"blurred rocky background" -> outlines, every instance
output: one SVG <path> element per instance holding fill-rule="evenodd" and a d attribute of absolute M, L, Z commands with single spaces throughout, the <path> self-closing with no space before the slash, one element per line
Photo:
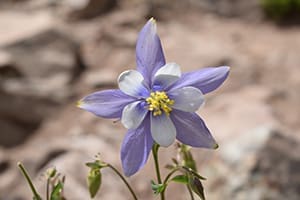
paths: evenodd
<path fill-rule="evenodd" d="M 226 199 L 243 200 L 300 200 L 300 55 L 300 29 L 299 25 L 300 1 L 296 0 L 132 0 L 0 0 L 0 200 L 26 200 L 32 198 L 28 187 L 16 166 L 17 161 L 22 161 L 27 168 L 39 190 L 45 192 L 44 169 L 55 166 L 66 177 L 65 196 L 72 200 L 85 200 L 89 198 L 86 182 L 87 168 L 84 163 L 93 160 L 95 154 L 100 153 L 102 159 L 120 168 L 119 150 L 122 139 L 126 130 L 118 123 L 98 118 L 75 107 L 76 101 L 91 92 L 108 88 L 116 88 L 116 78 L 123 70 L 135 68 L 135 44 L 138 32 L 149 17 L 154 16 L 158 22 L 158 29 L 164 49 L 167 61 L 176 61 L 185 72 L 207 66 L 231 65 L 231 74 L 223 86 L 212 94 L 208 95 L 206 105 L 199 111 L 221 147 L 215 151 L 199 149 L 193 150 L 201 174 L 209 179 L 203 182 L 208 200 Z M 115 175 L 109 171 L 104 171 L 102 189 L 95 199 L 131 199 L 130 194 Z M 155 179 L 151 157 L 148 163 L 140 172 L 129 179 L 136 189 L 140 199 L 149 200 L 154 198 L 150 186 L 150 179 Z M 173 184 L 167 193 L 167 199 L 187 199 L 188 194 L 184 187 Z M 175 154 L 175 148 L 162 149 L 161 161 L 165 165 Z"/>

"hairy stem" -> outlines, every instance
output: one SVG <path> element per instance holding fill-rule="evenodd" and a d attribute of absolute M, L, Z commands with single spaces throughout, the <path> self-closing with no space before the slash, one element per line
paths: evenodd
<path fill-rule="evenodd" d="M 47 178 L 46 192 L 46 199 L 49 200 L 49 196 L 50 184 L 50 178 Z"/>
<path fill-rule="evenodd" d="M 27 181 L 34 196 L 34 199 L 37 200 L 42 200 L 42 199 L 37 192 L 31 180 L 31 179 L 28 174 L 26 170 L 21 162 L 17 162 L 19 163 L 17 164 L 21 171 L 23 175 Z"/>
<path fill-rule="evenodd" d="M 191 187 L 187 185 L 187 188 L 191 198 L 191 200 L 194 200 L 194 197 Z"/>
<path fill-rule="evenodd" d="M 154 160 L 156 172 L 158 184 L 162 184 L 160 172 L 159 166 L 158 155 L 159 145 L 155 143 L 152 148 L 152 152 Z M 164 194 L 165 190 L 161 192 L 160 195 L 161 200 L 165 200 L 165 196 Z"/>
<path fill-rule="evenodd" d="M 107 164 L 107 168 L 108 167 L 111 169 L 120 177 L 127 187 L 132 195 L 134 199 L 134 200 L 138 200 L 138 199 L 135 193 L 132 188 L 123 176 L 116 168 L 109 164 Z"/>

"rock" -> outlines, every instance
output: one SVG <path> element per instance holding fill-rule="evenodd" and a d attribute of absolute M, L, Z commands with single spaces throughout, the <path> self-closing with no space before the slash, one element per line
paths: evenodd
<path fill-rule="evenodd" d="M 85 67 L 81 59 L 79 52 L 79 44 L 64 32 L 48 24 L 44 26 L 40 27 L 31 26 L 28 30 L 19 35 L 14 34 L 17 37 L 4 37 L 0 42 L 0 46 L 1 50 L 0 55 L 0 92 L 1 96 L 0 103 L 0 119 L 2 127 L 2 133 L 0 137 L 0 146 L 11 147 L 20 143 L 32 133 L 46 117 L 50 116 L 59 106 L 67 101 L 73 93 L 72 86 Z M 7 24 L 8 28 L 1 32 L 0 34 L 5 32 L 9 35 L 11 31 L 16 30 L 17 23 Z M 31 17 L 35 19 L 34 13 Z M 20 23 L 25 22 L 23 18 Z M 21 14 L 16 16 L 21 17 Z"/>
<path fill-rule="evenodd" d="M 5 10 L 0 12 L 0 23 L 1 27 L 5 27 L 5 29 L 3 28 L 0 33 L 0 48 L 10 44 L 18 42 L 23 41 L 40 33 L 49 29 L 53 28 L 55 23 L 52 17 L 48 13 L 38 12 L 29 12 L 13 11 L 15 10 L 9 11 Z M 23 25 L 26 24 L 26 26 Z"/>
<path fill-rule="evenodd" d="M 257 163 L 253 168 L 251 172 L 253 181 L 261 181 L 265 186 L 277 191 L 283 198 L 294 200 L 298 199 L 300 195 L 300 176 L 299 172 L 300 164 L 300 141 L 293 137 L 286 136 L 279 132 L 273 132 L 273 134 L 265 144 L 257 156 Z M 276 199 L 280 199 L 278 196 Z"/>
<path fill-rule="evenodd" d="M 12 55 L 12 58 L 20 68 L 24 74 L 28 79 L 33 78 L 47 79 L 49 77 L 64 73 L 66 77 L 65 78 L 66 83 L 70 82 L 74 77 L 77 73 L 77 68 L 81 68 L 80 63 L 77 63 L 78 49 L 79 48 L 78 44 L 65 34 L 58 30 L 53 29 L 47 30 L 31 37 L 29 37 L 21 41 L 12 43 L 3 47 L 4 50 Z M 34 57 L 36 59 L 31 59 Z"/>
<path fill-rule="evenodd" d="M 273 199 L 277 200 L 285 198 L 295 200 L 299 197 L 299 185 L 300 181 L 299 177 L 295 171 L 300 165 L 300 157 L 298 153 L 300 141 L 288 135 L 283 134 L 276 130 L 266 127 L 262 127 L 257 129 L 251 130 L 239 136 L 234 138 L 222 147 L 220 157 L 204 168 L 212 173 L 217 173 L 215 180 L 210 180 L 207 195 L 209 199 L 218 199 L 222 198 L 229 199 L 246 200 L 250 198 L 255 200 L 264 199 Z"/>
<path fill-rule="evenodd" d="M 96 117 L 75 107 L 75 102 L 85 95 L 100 89 L 117 87 L 116 78 L 123 70 L 135 68 L 135 44 L 138 32 L 145 22 L 145 16 L 152 13 L 133 5 L 130 9 L 122 7 L 92 20 L 68 21 L 71 32 L 58 29 L 61 15 L 54 11 L 73 11 L 78 14 L 87 4 L 68 6 L 77 1 L 43 0 L 30 0 L 27 8 L 18 4 L 12 9 L 0 8 L 0 26 L 5 28 L 1 29 L 0 38 L 1 51 L 0 56 L 0 125 L 1 129 L 0 140 L 0 200 L 30 199 L 32 195 L 16 166 L 16 161 L 23 161 L 26 167 L 41 191 L 45 191 L 41 175 L 48 166 L 57 166 L 60 171 L 67 176 L 66 189 L 67 198 L 76 199 L 88 199 L 85 176 L 87 168 L 83 164 L 93 159 L 94 155 L 100 152 L 103 159 L 113 164 L 120 169 L 120 146 L 126 130 L 118 123 Z M 229 78 L 220 89 L 211 94 L 206 95 L 206 105 L 198 111 L 221 146 L 217 151 L 208 151 L 201 149 L 193 149 L 200 173 L 208 179 L 203 182 L 208 199 L 254 199 L 297 199 L 299 159 L 297 155 L 299 143 L 293 137 L 282 134 L 283 130 L 293 130 L 293 136 L 299 136 L 299 112 L 295 112 L 299 105 L 299 93 L 295 92 L 299 87 L 299 32 L 298 28 L 288 29 L 278 29 L 269 24 L 257 23 L 245 23 L 240 19 L 249 14 L 259 18 L 255 1 L 238 1 L 228 0 L 208 1 L 202 0 L 183 2 L 154 0 L 160 8 L 158 14 L 168 10 L 169 17 L 162 21 L 158 18 L 158 30 L 165 52 L 167 62 L 177 62 L 182 68 L 182 72 L 196 70 L 205 66 L 231 65 L 231 70 Z M 136 189 L 140 198 L 147 200 L 154 199 L 148 180 L 155 178 L 151 156 L 146 166 L 137 174 L 129 179 Z M 129 193 L 114 174 L 104 171 L 105 183 L 97 198 L 106 199 L 119 199 L 130 198 Z M 170 199 L 186 199 L 187 193 L 184 187 L 172 183 L 166 195 Z M 162 148 L 160 160 L 163 167 L 175 154 L 174 148 Z M 80 36 L 81 45 L 79 52 L 73 49 L 73 35 Z M 191 4 L 195 10 L 179 6 L 173 10 L 175 4 L 180 5 Z M 238 16 L 238 18 L 224 18 L 219 16 Z M 79 78 L 85 65 L 89 67 Z M 70 16 L 70 12 L 65 12 L 63 16 Z M 26 10 L 27 14 L 15 10 Z M 53 18 L 48 14 L 49 10 L 53 14 Z M 164 6 L 171 2 L 171 6 Z"/>
<path fill-rule="evenodd" d="M 88 199 L 89 196 L 86 184 L 86 176 L 88 172 L 88 167 L 85 166 L 85 162 L 92 161 L 95 154 L 100 151 L 102 158 L 110 158 L 109 161 L 115 165 L 119 157 L 115 156 L 111 157 L 111 152 L 113 152 L 116 146 L 112 145 L 98 136 L 77 134 L 73 133 L 76 135 L 70 134 L 49 139 L 47 143 L 44 143 L 44 139 L 38 137 L 34 140 L 30 141 L 31 145 L 23 146 L 18 150 L 21 150 L 20 154 L 11 156 L 8 163 L 4 163 L 5 159 L 0 164 L 0 180 L 6 180 L 8 184 L 3 184 L 0 188 L 0 193 L 9 195 L 2 198 L 25 199 L 30 198 L 31 194 L 25 181 L 21 174 L 17 172 L 13 163 L 17 163 L 17 160 L 21 160 L 32 177 L 37 188 L 40 193 L 45 194 L 45 180 L 43 176 L 44 173 L 47 168 L 55 166 L 59 173 L 66 176 L 66 181 L 65 194 L 68 199 L 76 199 L 80 196 L 80 199 Z M 120 182 L 118 177 L 109 170 L 104 170 L 103 175 L 105 178 L 101 191 L 97 199 L 115 197 L 122 198 L 122 196 L 126 190 Z M 108 136 L 111 132 L 107 129 L 104 134 Z M 13 185 L 16 187 L 7 188 L 6 185 Z M 1 170 L 6 172 L 1 175 Z M 9 178 L 8 174 L 10 174 L 12 179 Z M 12 175 L 12 170 L 15 174 Z M 33 156 L 35 159 L 31 160 Z"/>
<path fill-rule="evenodd" d="M 65 0 L 64 3 L 70 9 L 69 14 L 71 18 L 77 18 L 86 19 L 95 17 L 108 12 L 112 9 L 116 7 L 117 3 L 117 0 Z"/>
<path fill-rule="evenodd" d="M 22 77 L 22 73 L 18 70 L 14 63 L 10 54 L 6 53 L 7 52 L 0 51 L 0 82 L 6 79 L 13 78 L 18 78 Z"/>
<path fill-rule="evenodd" d="M 44 118 L 52 113 L 54 108 L 58 108 L 59 104 L 47 99 L 39 98 L 38 97 L 19 94 L 11 94 L 4 92 L 0 90 L 1 97 L 0 100 L 0 123 L 1 127 L 0 142 L 0 146 L 11 147 L 24 142 L 25 138 L 29 137 L 33 132 L 33 130 L 37 128 Z"/>
<path fill-rule="evenodd" d="M 260 1 L 258 0 L 249 1 L 245 0 L 212 0 L 214 1 L 208 0 L 201 0 L 194 3 L 199 5 L 202 9 L 209 11 L 225 16 L 234 17 L 253 17 L 257 18 L 262 16 L 262 14 L 260 6 Z"/>
<path fill-rule="evenodd" d="M 2 115 L 0 118 L 1 135 L 0 138 L 0 146 L 7 147 L 12 147 L 23 142 L 25 138 L 29 136 L 30 135 L 33 128 L 29 128 L 25 129 L 22 125 L 19 125 L 14 121 L 5 117 L 5 119 Z"/>

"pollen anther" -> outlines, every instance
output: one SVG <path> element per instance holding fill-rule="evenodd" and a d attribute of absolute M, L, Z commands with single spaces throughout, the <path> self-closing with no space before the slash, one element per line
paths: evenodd
<path fill-rule="evenodd" d="M 172 110 L 171 106 L 174 104 L 174 100 L 169 99 L 169 98 L 165 92 L 161 91 L 157 91 L 155 92 L 151 92 L 149 97 L 145 100 L 148 104 L 148 110 L 152 111 L 153 112 L 153 116 L 158 116 L 162 114 L 164 112 L 168 117 Z"/>

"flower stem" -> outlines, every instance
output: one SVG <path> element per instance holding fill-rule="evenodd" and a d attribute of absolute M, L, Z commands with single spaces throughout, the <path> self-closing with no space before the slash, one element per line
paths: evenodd
<path fill-rule="evenodd" d="M 107 164 L 107 168 L 108 167 L 111 169 L 120 177 L 127 187 L 132 195 L 134 199 L 134 200 L 138 200 L 138 199 L 135 193 L 132 188 L 120 172 L 114 167 L 110 164 Z"/>
<path fill-rule="evenodd" d="M 173 169 L 166 177 L 167 178 L 165 178 L 163 183 L 166 184 L 167 184 L 170 177 L 176 172 L 180 170 L 180 167 L 177 167 Z"/>
<path fill-rule="evenodd" d="M 50 184 L 50 178 L 47 178 L 46 192 L 46 199 L 49 200 L 49 196 Z"/>
<path fill-rule="evenodd" d="M 37 192 L 31 180 L 31 179 L 28 174 L 26 170 L 21 162 L 17 162 L 19 163 L 17 164 L 21 171 L 23 175 L 27 181 L 34 196 L 34 200 L 42 200 L 42 199 Z"/>
<path fill-rule="evenodd" d="M 191 198 L 191 200 L 194 200 L 194 197 L 191 187 L 187 185 L 187 188 Z"/>
<path fill-rule="evenodd" d="M 155 143 L 152 148 L 152 152 L 154 160 L 156 172 L 158 184 L 162 184 L 160 172 L 158 159 L 158 155 L 159 145 Z M 160 195 L 161 200 L 165 200 L 165 196 L 164 194 L 165 190 L 161 192 Z"/>

